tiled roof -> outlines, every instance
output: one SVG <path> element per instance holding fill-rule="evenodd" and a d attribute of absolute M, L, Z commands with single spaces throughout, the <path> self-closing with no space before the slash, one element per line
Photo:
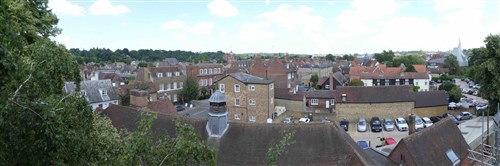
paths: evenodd
<path fill-rule="evenodd" d="M 274 93 L 275 98 L 280 99 L 288 100 L 299 101 L 303 101 L 305 94 L 305 92 L 296 92 L 295 95 L 292 91 L 291 93 L 288 88 L 275 88 Z"/>
<path fill-rule="evenodd" d="M 405 68 L 397 67 L 387 67 L 383 64 L 375 67 L 369 67 L 361 66 L 351 67 L 350 69 L 350 73 L 349 73 L 352 78 L 367 79 L 429 79 L 429 75 L 426 72 L 427 68 L 423 65 L 414 65 L 414 66 L 417 71 L 418 72 L 403 72 Z"/>
<path fill-rule="evenodd" d="M 452 165 L 451 161 L 447 158 L 446 152 L 451 149 L 456 154 L 459 159 L 463 161 L 468 154 L 469 147 L 456 124 L 455 124 L 449 117 L 436 123 L 431 126 L 402 139 L 389 156 L 392 159 L 397 161 L 400 157 L 399 155 L 394 155 L 400 151 L 405 151 L 409 153 L 409 156 L 405 156 L 407 161 L 414 161 L 416 165 Z"/>
<path fill-rule="evenodd" d="M 335 92 L 335 97 L 339 102 L 348 103 L 380 103 L 403 102 L 413 102 L 415 99 L 413 90 L 412 86 L 406 85 L 402 85 L 398 86 L 395 85 L 391 86 L 371 86 L 367 87 L 357 86 L 338 86 Z M 340 100 L 343 94 L 347 95 L 346 96 L 346 101 L 342 101 Z"/>
<path fill-rule="evenodd" d="M 109 79 L 113 82 L 123 82 L 123 80 L 118 74 L 113 72 L 114 73 L 110 73 L 100 72 L 99 75 L 99 80 Z"/>
<path fill-rule="evenodd" d="M 448 104 L 448 99 L 447 101 L 448 96 L 445 91 L 429 91 L 425 92 L 416 92 L 415 95 L 415 108 L 427 107 L 440 106 L 447 106 Z"/>
<path fill-rule="evenodd" d="M 155 101 L 150 102 L 150 107 L 153 112 L 156 112 L 161 114 L 165 114 L 169 115 L 178 116 L 178 114 L 171 100 L 167 98 L 166 99 L 162 99 Z"/>
<path fill-rule="evenodd" d="M 264 84 L 269 84 L 275 81 L 270 80 L 267 80 L 263 78 L 251 75 L 246 73 L 240 72 L 236 73 L 232 73 L 228 75 L 244 83 Z"/>
<path fill-rule="evenodd" d="M 84 90 L 86 94 L 85 96 L 88 102 L 91 103 L 95 103 L 107 101 L 118 100 L 118 95 L 116 94 L 111 82 L 111 80 L 107 79 L 105 80 L 95 80 L 81 81 L 80 86 L 81 90 Z M 102 95 L 101 93 L 102 89 L 106 91 L 107 95 Z"/>
<path fill-rule="evenodd" d="M 335 91 L 329 90 L 310 90 L 312 91 L 307 91 L 306 94 L 306 98 L 324 98 L 331 99 L 335 98 Z"/>

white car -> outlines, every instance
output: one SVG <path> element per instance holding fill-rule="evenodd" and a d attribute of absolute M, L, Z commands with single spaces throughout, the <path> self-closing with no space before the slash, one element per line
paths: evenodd
<path fill-rule="evenodd" d="M 366 132 L 367 130 L 367 122 L 365 118 L 364 117 L 360 117 L 360 119 L 358 121 L 357 126 L 357 130 L 360 132 Z"/>
<path fill-rule="evenodd" d="M 426 128 L 434 124 L 432 122 L 429 118 L 426 117 L 423 117 L 422 119 L 424 123 L 424 127 Z"/>
<path fill-rule="evenodd" d="M 310 121 L 310 119 L 308 118 L 300 118 L 299 121 L 299 123 L 309 123 Z"/>
<path fill-rule="evenodd" d="M 395 119 L 397 129 L 400 131 L 407 131 L 408 129 L 408 125 L 404 118 L 400 117 Z"/>
<path fill-rule="evenodd" d="M 415 117 L 415 130 L 417 130 L 417 131 L 424 128 L 424 123 L 422 119 L 420 117 L 416 116 Z"/>

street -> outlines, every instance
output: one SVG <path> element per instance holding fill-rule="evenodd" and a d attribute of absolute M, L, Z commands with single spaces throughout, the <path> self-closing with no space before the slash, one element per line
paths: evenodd
<path fill-rule="evenodd" d="M 210 109 L 208 100 L 194 100 L 190 102 L 193 104 L 193 108 L 189 108 L 189 106 L 183 111 L 178 112 L 180 116 L 184 116 L 187 114 L 189 114 L 189 118 L 202 119 L 207 119 L 208 115 L 209 107 Z"/>

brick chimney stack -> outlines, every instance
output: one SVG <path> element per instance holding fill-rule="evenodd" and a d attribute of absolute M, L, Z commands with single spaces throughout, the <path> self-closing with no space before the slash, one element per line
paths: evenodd
<path fill-rule="evenodd" d="M 416 132 L 415 124 L 416 116 L 414 114 L 410 114 L 408 117 L 408 127 L 409 135 L 410 135 Z"/>
<path fill-rule="evenodd" d="M 329 76 L 329 90 L 333 91 L 334 89 L 333 77 L 333 73 L 330 73 Z"/>
<path fill-rule="evenodd" d="M 130 106 L 138 108 L 144 108 L 148 106 L 148 91 L 142 90 L 132 89 L 130 92 Z"/>

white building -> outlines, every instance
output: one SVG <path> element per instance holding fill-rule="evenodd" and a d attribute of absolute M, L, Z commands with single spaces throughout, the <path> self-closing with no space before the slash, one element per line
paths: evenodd
<path fill-rule="evenodd" d="M 458 47 L 455 47 L 452 52 L 452 54 L 456 56 L 458 61 L 459 66 L 462 67 L 468 66 L 468 59 L 466 55 L 462 52 L 461 43 L 459 39 L 459 42 Z"/>
<path fill-rule="evenodd" d="M 80 84 L 80 92 L 85 98 L 88 102 L 94 111 L 98 108 L 105 109 L 111 104 L 118 104 L 118 96 L 115 92 L 111 80 L 108 79 L 104 80 L 92 80 L 82 81 Z M 65 92 L 68 93 L 75 91 L 75 84 L 72 82 L 65 82 Z"/>

